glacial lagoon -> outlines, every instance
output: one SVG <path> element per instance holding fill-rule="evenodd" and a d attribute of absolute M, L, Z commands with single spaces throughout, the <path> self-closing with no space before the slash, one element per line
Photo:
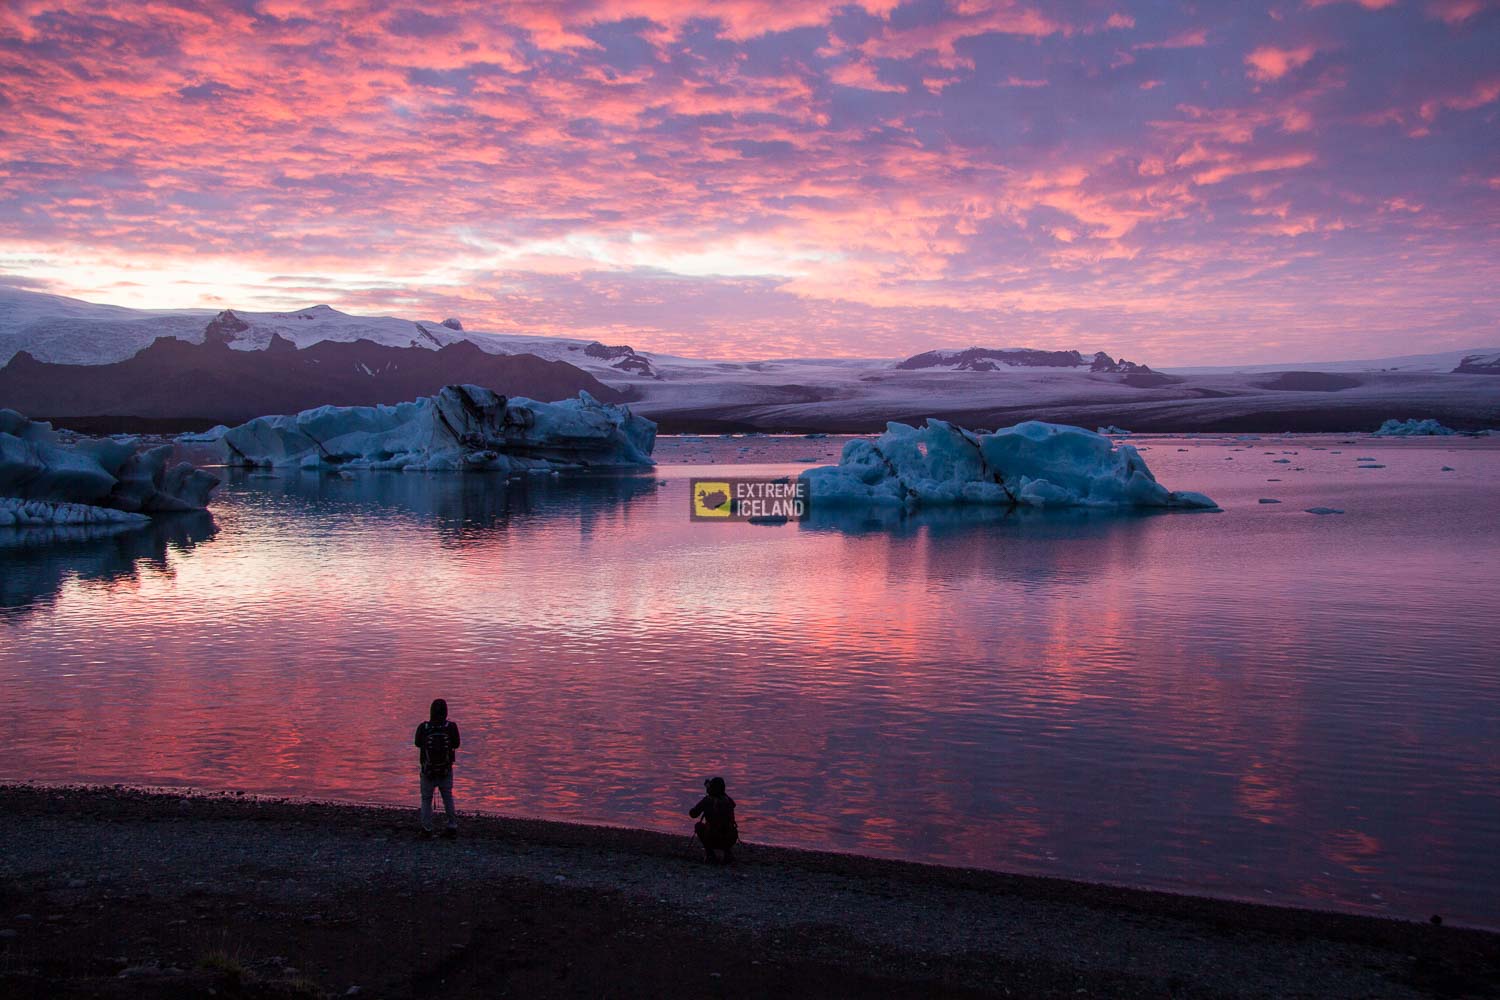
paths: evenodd
<path fill-rule="evenodd" d="M 805 846 L 1310 906 L 1500 927 L 1500 468 L 1500 440 L 1201 436 L 1138 441 L 1164 484 L 1209 493 L 1224 512 L 875 514 L 818 510 L 802 525 L 704 524 L 688 519 L 691 477 L 789 474 L 836 456 L 839 438 L 662 438 L 657 468 L 643 474 L 520 478 L 449 474 L 229 474 L 209 516 L 165 519 L 147 531 L 0 546 L 0 684 L 6 693 L 3 778 L 134 783 L 415 805 L 413 730 L 433 696 L 447 697 L 464 734 L 458 781 L 461 808 L 688 832 L 684 813 L 708 773 L 727 777 L 749 842 Z"/>

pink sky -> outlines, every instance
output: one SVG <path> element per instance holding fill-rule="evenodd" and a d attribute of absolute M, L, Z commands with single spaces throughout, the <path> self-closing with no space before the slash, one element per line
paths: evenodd
<path fill-rule="evenodd" d="M 281 309 L 322 302 L 348 311 L 463 320 L 469 328 L 585 337 L 681 354 L 731 357 L 897 355 L 969 344 L 1101 349 L 1157 365 L 1367 357 L 1500 343 L 1500 5 L 1490 0 L 1294 0 L 1278 4 L 1075 2 L 1057 4 L 622 0 L 540 3 L 247 0 L 204 2 L 11 0 L 0 12 L 0 282 L 129 306 Z"/>

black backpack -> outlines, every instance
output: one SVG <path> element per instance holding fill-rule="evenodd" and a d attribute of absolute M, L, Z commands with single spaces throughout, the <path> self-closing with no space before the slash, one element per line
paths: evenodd
<path fill-rule="evenodd" d="M 718 836 L 736 840 L 738 832 L 735 817 L 735 805 L 733 800 L 726 796 L 720 797 L 708 796 L 704 811 L 704 818 L 710 830 Z"/>
<path fill-rule="evenodd" d="M 429 723 L 426 729 L 421 755 L 422 768 L 424 775 L 430 778 L 444 778 L 451 773 L 455 754 L 449 724 L 445 723 L 439 726 L 435 726 Z"/>

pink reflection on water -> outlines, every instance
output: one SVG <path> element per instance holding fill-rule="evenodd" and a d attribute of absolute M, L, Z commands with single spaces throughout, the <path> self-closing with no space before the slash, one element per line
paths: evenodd
<path fill-rule="evenodd" d="M 352 484 L 299 479 L 241 484 L 221 505 L 217 538 L 163 550 L 95 582 L 61 579 L 51 597 L 6 623 L 0 678 L 17 695 L 5 742 L 10 776 L 170 782 L 391 803 L 415 802 L 413 730 L 433 696 L 446 696 L 465 735 L 458 782 L 462 808 L 683 830 L 703 775 L 726 775 L 749 839 L 1289 900 L 1419 912 L 1432 900 L 1460 898 L 1477 920 L 1489 911 L 1463 884 L 1496 837 L 1495 675 L 1481 671 L 1494 582 L 1474 555 L 1494 538 L 1452 526 L 1487 515 L 1467 494 L 1434 514 L 1409 515 L 1392 500 L 1359 520 L 1273 519 L 1252 508 L 1212 517 L 1010 519 L 981 524 L 939 518 L 902 527 L 839 522 L 777 528 L 688 524 L 683 480 L 575 490 L 535 485 L 507 493 L 414 476 Z M 41 718 L 61 735 L 57 745 L 35 737 Z"/>

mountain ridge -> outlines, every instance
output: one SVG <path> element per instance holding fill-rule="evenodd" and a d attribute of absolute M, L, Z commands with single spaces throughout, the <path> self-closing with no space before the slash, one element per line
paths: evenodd
<path fill-rule="evenodd" d="M 0 406 L 48 418 L 122 416 L 150 419 L 179 418 L 235 423 L 266 414 L 295 412 L 326 404 L 346 406 L 402 402 L 439 391 L 445 385 L 465 382 L 480 384 L 505 394 L 551 401 L 586 391 L 606 402 L 623 402 L 627 396 L 567 362 L 545 360 L 528 354 L 489 354 L 465 339 L 436 349 L 392 347 L 365 340 L 350 342 L 324 341 L 302 348 L 275 334 L 261 351 L 233 350 L 224 338 L 233 332 L 233 322 L 225 322 L 202 344 L 165 336 L 123 361 L 100 365 L 70 365 L 41 361 L 22 350 L 0 369 Z"/>

